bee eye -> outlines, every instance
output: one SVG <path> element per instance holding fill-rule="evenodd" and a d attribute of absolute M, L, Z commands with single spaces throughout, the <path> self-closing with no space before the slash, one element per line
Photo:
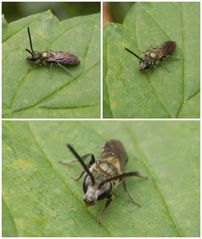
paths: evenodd
<path fill-rule="evenodd" d="M 109 185 L 103 193 L 99 195 L 98 200 L 103 200 L 101 199 L 105 198 L 111 193 L 112 189 L 112 184 L 110 183 Z"/>
<path fill-rule="evenodd" d="M 27 59 L 27 60 L 32 61 L 36 61 L 37 59 L 32 56 L 28 56 Z"/>

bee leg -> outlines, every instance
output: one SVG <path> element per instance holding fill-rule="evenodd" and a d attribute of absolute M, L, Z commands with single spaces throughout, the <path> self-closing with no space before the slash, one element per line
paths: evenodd
<path fill-rule="evenodd" d="M 95 162 L 95 158 L 93 154 L 86 154 L 81 157 L 83 159 L 81 160 L 85 160 L 90 157 L 91 157 L 89 164 L 90 162 L 90 166 Z M 78 163 L 78 161 L 76 158 L 75 160 L 67 161 L 69 160 L 58 161 L 58 163 L 65 165 L 71 165 L 73 163 Z"/>
<path fill-rule="evenodd" d="M 95 158 L 93 154 L 85 154 L 87 155 L 83 155 L 82 158 L 81 156 L 82 160 L 86 160 L 87 158 L 91 157 L 89 163 L 88 162 L 87 166 L 89 169 L 91 165 L 95 163 Z M 74 178 L 72 178 L 76 181 L 77 181 L 82 177 L 85 172 L 86 171 L 82 171 L 80 175 L 78 176 L 80 177 Z"/>
<path fill-rule="evenodd" d="M 127 185 L 124 179 L 122 182 L 122 183 L 124 191 L 127 193 L 129 198 L 134 205 L 140 208 L 142 206 L 140 204 L 136 202 L 130 194 L 128 190 Z"/>
<path fill-rule="evenodd" d="M 71 165 L 73 163 L 77 162 L 77 160 L 74 160 L 70 161 L 58 161 L 58 163 L 65 165 Z M 79 176 L 79 177 L 75 178 L 71 177 L 76 181 L 77 181 L 82 177 L 85 172 L 86 171 L 82 171 L 80 175 Z"/>
<path fill-rule="evenodd" d="M 52 68 L 54 65 L 54 63 L 51 63 L 49 69 L 50 78 L 52 79 L 53 73 Z"/>
<path fill-rule="evenodd" d="M 84 160 L 90 157 L 90 160 L 88 164 L 90 166 L 95 163 L 95 158 L 94 154 L 89 153 L 87 154 L 82 156 L 81 158 Z"/>
<path fill-rule="evenodd" d="M 159 65 L 159 66 L 166 70 L 166 71 L 170 73 L 170 72 L 167 67 L 166 68 L 164 64 L 164 66 L 160 64 Z"/>
<path fill-rule="evenodd" d="M 93 164 L 95 163 L 95 156 L 92 154 L 89 153 L 84 155 L 80 158 L 84 161 L 90 157 L 90 160 L 88 164 L 87 165 L 88 168 Z M 57 162 L 64 165 L 71 165 L 72 163 L 76 163 L 78 162 L 77 158 L 76 160 L 66 161 L 68 160 L 62 161 Z M 80 175 L 78 176 L 80 177 L 74 178 L 72 178 L 76 181 L 77 181 L 82 177 L 85 172 L 86 171 L 82 171 Z"/>
<path fill-rule="evenodd" d="M 62 68 L 64 70 L 72 77 L 74 76 L 71 74 L 71 73 L 66 67 L 59 63 L 55 63 Z"/>
<path fill-rule="evenodd" d="M 175 60 L 179 60 L 181 59 L 174 56 L 170 55 L 169 56 L 168 54 L 167 59 Z"/>
<path fill-rule="evenodd" d="M 107 197 L 107 200 L 104 207 L 101 212 L 99 216 L 97 221 L 99 225 L 100 223 L 101 225 L 101 220 L 104 212 L 105 210 L 110 204 L 114 198 L 115 197 L 111 194 L 110 193 Z"/>
<path fill-rule="evenodd" d="M 145 52 L 145 50 L 140 52 L 144 53 L 142 54 L 147 54 L 145 53 L 152 51 L 150 50 L 155 49 L 154 46 L 150 45 L 150 46 L 149 48 L 147 44 L 147 46 L 143 48 L 147 49 Z"/>
<path fill-rule="evenodd" d="M 85 171 L 82 171 L 80 175 L 78 176 L 80 177 L 74 178 L 72 178 L 76 181 L 79 181 L 82 177 L 84 175 Z"/>

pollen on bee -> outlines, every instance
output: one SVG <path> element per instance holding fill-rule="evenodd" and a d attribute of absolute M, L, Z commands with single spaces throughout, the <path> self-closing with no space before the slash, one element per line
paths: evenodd
<path fill-rule="evenodd" d="M 42 55 L 43 59 L 44 58 L 48 57 L 48 53 L 47 52 L 43 52 Z"/>
<path fill-rule="evenodd" d="M 155 54 L 157 53 L 151 52 L 150 55 L 151 58 L 156 58 L 157 55 Z"/>

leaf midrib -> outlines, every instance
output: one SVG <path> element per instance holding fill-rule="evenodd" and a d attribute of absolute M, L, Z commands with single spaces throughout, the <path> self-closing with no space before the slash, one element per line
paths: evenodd
<path fill-rule="evenodd" d="M 30 109 L 36 107 L 43 102 L 45 102 L 56 95 L 57 93 L 61 91 L 70 84 L 74 82 L 76 81 L 74 80 L 77 80 L 82 76 L 86 74 L 92 70 L 96 66 L 100 63 L 98 62 L 95 63 L 95 64 L 90 67 L 85 71 L 80 73 L 80 74 L 73 78 L 69 81 L 63 85 L 54 90 L 51 94 L 49 94 L 38 101 L 34 104 L 29 106 L 24 107 L 13 111 L 12 113 L 16 113 L 24 110 Z M 27 75 L 31 73 L 30 72 L 32 72 L 32 70 L 30 71 L 29 70 Z M 27 77 L 23 77 L 24 80 Z"/>
<path fill-rule="evenodd" d="M 171 208 L 169 208 L 168 204 L 164 195 L 159 184 L 158 183 L 156 179 L 157 178 L 154 172 L 149 164 L 145 154 L 144 155 L 144 151 L 138 142 L 138 139 L 133 129 L 133 133 L 130 131 L 126 123 L 125 126 L 126 130 L 134 145 L 138 152 L 139 152 L 140 158 L 138 156 L 139 161 L 142 163 L 149 173 L 154 182 L 157 189 L 161 198 L 168 213 L 169 217 L 177 232 L 179 237 L 184 237 L 184 235 L 182 231 L 176 221 L 173 213 Z"/>

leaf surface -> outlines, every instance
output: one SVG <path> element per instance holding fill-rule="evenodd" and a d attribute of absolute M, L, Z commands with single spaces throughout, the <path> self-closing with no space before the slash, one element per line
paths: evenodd
<path fill-rule="evenodd" d="M 99 99 L 100 91 L 100 21 L 99 14 L 72 18 L 64 21 L 60 21 L 49 11 L 38 14 L 32 15 L 15 22 L 8 24 L 4 19 L 3 24 L 3 117 L 26 118 L 98 118 L 100 113 Z M 64 69 L 58 66 L 45 66 L 33 65 L 26 61 L 28 54 L 24 48 L 30 48 L 27 31 L 28 26 L 30 27 L 33 45 L 34 50 L 43 51 L 51 50 L 56 51 L 70 52 L 80 58 L 81 64 L 77 66 L 67 68 L 71 75 L 67 73 Z"/>
<path fill-rule="evenodd" d="M 116 24 L 110 24 L 105 27 L 105 42 L 104 46 L 105 64 L 105 77 L 104 100 L 105 106 L 104 117 L 109 118 L 181 118 L 199 118 L 200 100 L 199 101 L 200 86 L 200 64 L 199 60 L 200 46 L 199 21 L 200 3 L 146 3 L 135 3 L 128 13 L 122 25 Z M 143 72 L 139 72 L 139 60 L 123 49 L 128 48 L 140 56 L 147 50 L 159 46 L 164 42 L 169 40 L 177 41 L 177 48 L 173 55 L 176 59 L 165 59 L 162 64 L 151 71 Z"/>
<path fill-rule="evenodd" d="M 33 237 L 37 236 L 44 237 L 96 236 L 155 237 L 169 237 L 174 236 L 199 237 L 199 220 L 200 214 L 199 193 L 199 122 L 191 122 L 90 122 L 23 122 L 3 122 L 3 203 L 3 236 L 16 236 Z M 81 171 L 81 166 L 78 164 L 67 166 L 59 164 L 59 160 L 73 160 L 73 156 L 66 148 L 67 143 L 72 144 L 81 156 L 90 152 L 95 154 L 96 159 L 99 157 L 102 145 L 111 138 L 120 139 L 123 143 L 130 159 L 125 170 L 138 170 L 142 175 L 150 177 L 147 181 L 136 178 L 128 178 L 127 182 L 130 193 L 143 207 L 137 209 L 130 201 L 121 186 L 114 192 L 115 199 L 106 211 L 103 218 L 103 224 L 99 226 L 96 220 L 104 204 L 104 200 L 89 208 L 84 207 L 83 202 L 82 182 L 75 182 L 71 177 L 77 177 Z"/>

